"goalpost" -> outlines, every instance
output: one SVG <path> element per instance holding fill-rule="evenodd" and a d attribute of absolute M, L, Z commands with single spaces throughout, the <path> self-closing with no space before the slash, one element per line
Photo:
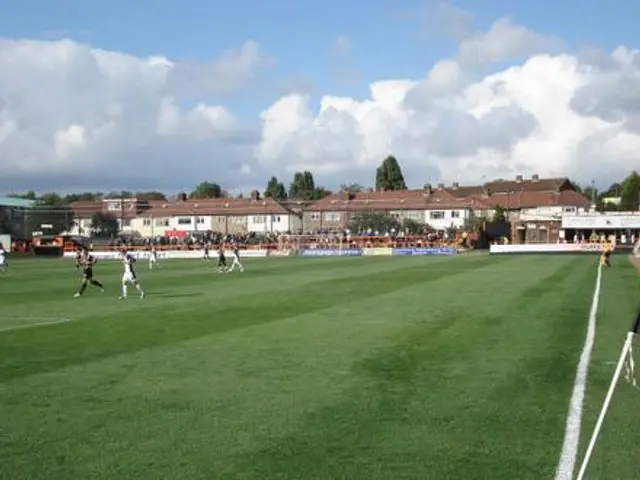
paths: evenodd
<path fill-rule="evenodd" d="M 634 369 L 635 369 L 632 346 L 633 340 L 640 330 L 640 308 L 628 333 L 619 358 L 613 377 L 591 437 L 583 460 L 579 471 L 576 480 L 583 480 L 585 476 L 588 465 L 602 427 L 623 368 L 626 370 L 625 375 L 627 381 L 637 388 Z"/>

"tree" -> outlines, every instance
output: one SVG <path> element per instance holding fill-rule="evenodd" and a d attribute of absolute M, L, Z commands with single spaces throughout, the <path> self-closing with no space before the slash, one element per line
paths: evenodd
<path fill-rule="evenodd" d="M 399 231 L 402 225 L 398 219 L 386 213 L 366 212 L 353 215 L 349 223 L 350 230 L 358 233 L 370 231 L 382 234 L 389 232 L 393 229 Z"/>
<path fill-rule="evenodd" d="M 405 218 L 402 222 L 402 228 L 406 234 L 411 235 L 421 235 L 427 232 L 428 226 L 413 219 L 409 218 Z"/>
<path fill-rule="evenodd" d="M 91 228 L 96 236 L 101 237 L 108 237 L 118 233 L 119 227 L 118 219 L 113 214 L 102 212 L 95 212 L 91 218 Z"/>
<path fill-rule="evenodd" d="M 194 199 L 219 198 L 224 198 L 224 193 L 222 189 L 219 184 L 205 181 L 197 185 L 194 190 L 190 193 L 189 198 Z"/>
<path fill-rule="evenodd" d="M 597 188 L 592 186 L 588 186 L 578 192 L 583 194 L 582 195 L 591 201 L 597 204 L 598 202 L 599 192 Z"/>
<path fill-rule="evenodd" d="M 66 195 L 64 198 L 65 203 L 71 203 L 79 201 L 96 201 L 103 197 L 103 194 L 100 192 L 84 192 L 82 193 L 75 193 Z"/>
<path fill-rule="evenodd" d="M 620 204 L 620 210 L 632 211 L 639 210 L 640 192 L 640 175 L 634 170 L 623 182 L 621 186 L 620 197 L 621 197 Z"/>
<path fill-rule="evenodd" d="M 71 230 L 75 222 L 73 213 L 66 199 L 55 193 L 45 193 L 40 198 L 35 200 L 35 204 L 32 208 L 21 211 L 21 230 L 20 235 L 29 236 L 34 232 L 42 232 L 46 234 L 56 235 Z"/>
<path fill-rule="evenodd" d="M 506 217 L 504 208 L 498 205 L 496 205 L 494 209 L 494 213 L 493 217 L 492 222 L 501 222 L 505 221 Z"/>
<path fill-rule="evenodd" d="M 331 192 L 323 187 L 315 187 L 313 191 L 313 200 L 319 200 L 331 194 Z"/>
<path fill-rule="evenodd" d="M 350 194 L 355 194 L 360 193 L 364 191 L 364 187 L 361 185 L 357 183 L 352 183 L 350 184 L 342 184 L 340 188 L 340 190 L 344 192 L 348 192 Z"/>
<path fill-rule="evenodd" d="M 313 200 L 316 195 L 316 189 L 314 179 L 312 173 L 308 171 L 295 173 L 289 189 L 289 198 L 297 200 Z"/>
<path fill-rule="evenodd" d="M 141 200 L 152 201 L 156 200 L 157 201 L 166 201 L 166 196 L 162 192 L 156 191 L 150 191 L 144 192 L 135 192 L 135 198 Z"/>
<path fill-rule="evenodd" d="M 406 190 L 407 188 L 401 169 L 395 157 L 393 156 L 389 156 L 383 160 L 383 161 L 376 171 L 376 190 L 380 191 L 399 190 Z"/>
<path fill-rule="evenodd" d="M 268 182 L 264 195 L 266 197 L 272 198 L 278 201 L 286 200 L 287 196 L 286 189 L 283 183 L 278 181 L 277 177 L 272 176 Z"/>
<path fill-rule="evenodd" d="M 121 190 L 119 191 L 112 191 L 107 194 L 106 197 L 115 199 L 118 198 L 132 198 L 136 196 L 133 192 L 125 190 Z"/>

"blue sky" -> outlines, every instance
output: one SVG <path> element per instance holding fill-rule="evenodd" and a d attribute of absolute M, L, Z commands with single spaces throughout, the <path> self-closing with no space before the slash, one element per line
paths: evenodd
<path fill-rule="evenodd" d="M 159 167 L 144 188 L 174 188 L 174 184 L 193 184 L 205 169 L 229 188 L 256 188 L 271 175 L 290 177 L 293 171 L 310 168 L 331 188 L 352 181 L 369 182 L 380 159 L 389 154 L 399 155 L 404 169 L 413 173 L 418 186 L 432 176 L 448 181 L 474 182 L 486 175 L 511 176 L 515 174 L 572 175 L 587 181 L 613 169 L 602 165 L 602 158 L 623 172 L 636 161 L 640 143 L 640 112 L 620 94 L 640 85 L 640 54 L 627 65 L 617 56 L 607 70 L 576 54 L 593 46 L 609 54 L 617 46 L 640 47 L 636 24 L 640 14 L 640 3 L 632 0 L 539 2 L 495 0 L 459 0 L 453 4 L 460 12 L 457 22 L 436 17 L 439 2 L 418 0 L 398 1 L 170 0 L 2 0 L 0 15 L 0 38 L 48 40 L 52 43 L 3 42 L 0 52 L 0 164 L 15 174 L 3 183 L 13 188 L 28 189 L 37 181 L 49 185 L 50 176 L 38 177 L 40 162 L 51 162 L 65 179 L 64 188 L 78 188 L 67 172 L 90 163 L 99 189 L 124 188 L 124 180 L 116 174 L 103 188 L 104 170 L 122 172 L 137 164 L 145 173 L 147 158 L 175 163 L 176 152 L 191 152 L 172 174 Z M 273 65 L 256 73 L 251 65 L 248 80 L 233 74 L 214 76 L 201 67 L 196 80 L 220 85 L 224 78 L 236 78 L 238 87 L 231 93 L 197 90 L 158 89 L 149 62 L 126 59 L 112 69 L 129 72 L 126 78 L 102 76 L 95 69 L 95 57 L 110 57 L 85 47 L 125 53 L 137 57 L 164 56 L 180 66 L 219 61 L 225 52 L 237 52 L 249 39 L 258 43 L 261 54 L 273 58 Z M 164 133 L 155 130 L 165 97 L 175 95 L 180 119 Z M 489 60 L 476 62 L 456 56 L 459 47 L 484 37 L 481 47 Z M 405 83 L 398 101 L 392 83 L 379 85 L 377 100 L 370 99 L 370 83 L 400 79 L 420 81 L 417 85 Z M 193 117 L 195 103 L 227 108 L 213 120 Z M 493 24 L 506 16 L 512 21 L 497 34 L 488 35 Z M 321 111 L 316 107 L 323 96 L 345 97 L 345 101 L 326 100 L 332 108 Z M 282 106 L 283 94 L 309 92 L 312 99 L 296 98 Z M 46 52 L 54 52 L 61 65 L 41 61 Z M 476 98 L 469 86 L 492 91 Z M 504 70 L 514 63 L 523 67 L 517 72 Z M 268 121 L 257 116 L 265 110 L 272 114 Z M 335 47 L 339 37 L 345 39 L 342 49 Z M 233 126 L 225 118 L 239 119 Z M 590 121 L 596 115 L 605 123 Z M 562 117 L 562 129 L 554 124 Z"/>
<path fill-rule="evenodd" d="M 429 22 L 429 9 L 435 2 L 374 0 L 370 1 L 248 0 L 225 1 L 221 0 L 90 0 L 4 0 L 0 20 L 0 36 L 20 38 L 71 38 L 103 49 L 125 52 L 140 56 L 163 55 L 173 60 L 184 59 L 208 60 L 250 39 L 257 41 L 264 50 L 277 59 L 271 74 L 313 84 L 318 92 L 364 97 L 371 81 L 388 78 L 422 78 L 434 62 L 455 51 L 456 42 Z M 638 44 L 637 19 L 640 14 L 640 3 L 628 0 L 509 2 L 502 0 L 460 0 L 455 5 L 473 14 L 474 30 L 486 30 L 497 18 L 508 16 L 542 34 L 560 37 L 571 47 L 594 45 L 607 49 L 623 44 Z M 348 37 L 351 47 L 349 54 L 339 55 L 334 48 L 336 38 L 342 35 Z M 337 79 L 336 72 L 346 68 L 359 72 L 359 82 Z"/>

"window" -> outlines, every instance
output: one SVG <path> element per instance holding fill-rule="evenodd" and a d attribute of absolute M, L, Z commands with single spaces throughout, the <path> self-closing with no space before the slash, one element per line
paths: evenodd
<path fill-rule="evenodd" d="M 406 213 L 406 217 L 412 219 L 416 220 L 420 220 L 424 218 L 423 212 L 419 211 L 409 211 Z"/>
<path fill-rule="evenodd" d="M 321 216 L 319 212 L 312 212 L 311 215 L 311 219 L 314 220 L 320 220 Z"/>
<path fill-rule="evenodd" d="M 191 217 L 178 217 L 177 221 L 178 225 L 189 225 L 193 222 L 192 221 Z"/>
<path fill-rule="evenodd" d="M 271 221 L 272 223 L 275 222 L 279 223 L 281 221 L 281 217 L 279 216 L 274 216 L 276 215 L 272 216 L 271 217 Z"/>
<path fill-rule="evenodd" d="M 339 222 L 340 220 L 340 213 L 338 212 L 326 212 L 324 215 L 324 220 L 328 222 Z"/>
<path fill-rule="evenodd" d="M 122 227 L 130 227 L 131 225 L 131 220 L 129 219 L 122 219 L 121 222 Z"/>
<path fill-rule="evenodd" d="M 576 207 L 568 206 L 563 208 L 563 212 L 570 213 L 575 213 L 576 209 Z"/>
<path fill-rule="evenodd" d="M 260 215 L 258 216 L 254 216 L 252 219 L 253 223 L 260 224 L 265 223 L 265 219 L 266 220 L 264 215 Z"/>
<path fill-rule="evenodd" d="M 169 226 L 169 220 L 166 218 L 156 218 L 154 224 L 155 222 L 155 226 Z"/>
<path fill-rule="evenodd" d="M 113 201 L 115 202 L 108 202 L 107 204 L 107 208 L 109 211 L 113 211 L 120 210 L 121 208 L 121 202 L 117 201 Z"/>
<path fill-rule="evenodd" d="M 460 218 L 460 211 L 454 210 L 455 211 L 451 211 L 451 218 Z"/>
<path fill-rule="evenodd" d="M 151 219 L 147 218 L 144 218 L 143 221 L 143 226 L 147 227 L 151 226 Z"/>
<path fill-rule="evenodd" d="M 430 214 L 430 218 L 433 219 L 444 219 L 445 217 L 445 212 L 443 211 L 431 211 Z"/>
<path fill-rule="evenodd" d="M 247 217 L 238 216 L 234 216 L 233 218 L 232 216 L 232 223 L 240 225 L 246 223 Z"/>
<path fill-rule="evenodd" d="M 204 224 L 205 222 L 205 218 L 203 217 L 197 217 L 196 221 L 197 221 L 198 224 Z"/>

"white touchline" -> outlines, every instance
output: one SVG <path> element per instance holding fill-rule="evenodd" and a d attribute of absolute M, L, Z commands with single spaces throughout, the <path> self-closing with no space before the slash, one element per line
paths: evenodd
<path fill-rule="evenodd" d="M 598 268 L 595 287 L 588 321 L 587 334 L 578 365 L 567 418 L 564 440 L 562 450 L 555 477 L 556 480 L 572 480 L 578 451 L 580 436 L 582 413 L 590 360 L 595 338 L 596 322 L 601 286 L 602 268 L 600 264 Z"/>
<path fill-rule="evenodd" d="M 66 323 L 73 321 L 72 319 L 66 318 L 56 318 L 46 319 L 36 319 L 39 320 L 35 323 L 30 323 L 23 325 L 17 325 L 4 328 L 0 327 L 0 332 L 10 331 L 29 328 Z M 22 318 L 19 320 L 36 320 L 32 319 Z M 12 320 L 17 320 L 16 318 Z"/>

